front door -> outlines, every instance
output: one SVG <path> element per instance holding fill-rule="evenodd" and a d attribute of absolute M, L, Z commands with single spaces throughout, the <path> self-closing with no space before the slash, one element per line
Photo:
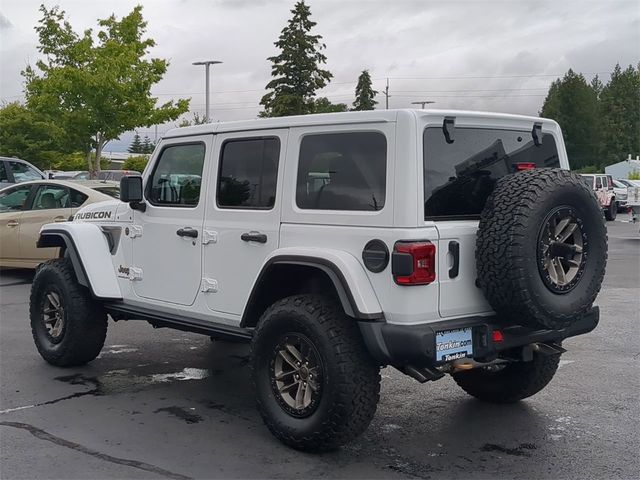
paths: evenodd
<path fill-rule="evenodd" d="M 212 144 L 212 134 L 162 142 L 150 173 L 145 180 L 145 197 L 146 211 L 135 210 L 132 231 L 133 265 L 119 269 L 120 275 L 128 275 L 133 282 L 136 295 L 149 299 L 183 305 L 193 304 L 199 288 L 201 278 L 202 226 L 205 208 L 206 179 L 203 168 Z"/>
<path fill-rule="evenodd" d="M 278 247 L 279 239 L 281 195 L 277 194 L 278 187 L 282 182 L 288 130 L 264 130 L 254 134 L 240 133 L 218 134 L 215 141 L 214 155 L 218 162 L 216 169 L 218 176 L 215 189 L 210 190 L 205 221 L 203 289 L 209 291 L 206 295 L 207 305 L 212 311 L 241 316 L 255 280 L 266 257 Z"/>

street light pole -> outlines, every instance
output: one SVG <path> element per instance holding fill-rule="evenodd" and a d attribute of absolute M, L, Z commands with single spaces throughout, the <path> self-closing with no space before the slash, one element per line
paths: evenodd
<path fill-rule="evenodd" d="M 210 66 L 215 64 L 219 64 L 223 63 L 222 61 L 212 60 L 205 61 L 193 62 L 193 65 L 205 65 L 205 76 L 206 88 L 205 92 L 206 97 L 205 101 L 206 105 L 205 114 L 205 121 L 209 123 L 210 117 Z"/>
<path fill-rule="evenodd" d="M 411 102 L 411 104 L 416 105 L 421 105 L 421 108 L 424 109 L 426 104 L 433 104 L 437 102 L 433 101 L 413 101 L 415 102 Z"/>

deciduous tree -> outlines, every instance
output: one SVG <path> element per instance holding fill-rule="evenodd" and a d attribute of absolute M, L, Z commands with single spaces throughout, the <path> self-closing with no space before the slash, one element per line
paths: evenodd
<path fill-rule="evenodd" d="M 44 116 L 36 114 L 18 102 L 11 102 L 0 107 L 0 155 L 24 159 L 43 169 L 50 169 L 56 160 L 64 154 L 69 152 L 65 146 L 66 132 L 55 122 Z"/>
<path fill-rule="evenodd" d="M 43 57 L 34 67 L 28 66 L 23 72 L 26 82 L 25 89 L 28 107 L 34 111 L 55 119 L 57 124 L 66 131 L 70 148 L 84 152 L 88 168 L 93 174 L 100 169 L 100 157 L 104 145 L 127 131 L 175 119 L 188 110 L 189 100 L 170 101 L 158 106 L 150 90 L 166 74 L 168 63 L 165 59 L 149 58 L 149 51 L 155 44 L 153 39 L 144 37 L 147 24 L 143 19 L 141 6 L 135 7 L 132 12 L 118 20 L 114 15 L 98 21 L 98 32 L 89 29 L 77 34 L 66 19 L 64 12 L 57 7 L 49 9 L 42 5 L 40 9 L 42 16 L 36 29 L 39 37 L 39 50 Z M 95 149 L 95 158 L 90 154 Z"/>

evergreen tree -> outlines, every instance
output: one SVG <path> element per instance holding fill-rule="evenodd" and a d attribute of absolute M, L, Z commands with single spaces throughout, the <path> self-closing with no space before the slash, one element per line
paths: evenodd
<path fill-rule="evenodd" d="M 320 65 L 326 63 L 326 56 L 320 52 L 327 46 L 320 42 L 323 36 L 310 34 L 311 29 L 317 24 L 310 19 L 311 11 L 304 1 L 298 1 L 291 12 L 292 16 L 287 25 L 282 31 L 275 45 L 280 51 L 279 55 L 267 58 L 272 64 L 272 80 L 266 85 L 266 89 L 270 91 L 262 98 L 260 104 L 265 108 L 259 115 L 265 117 L 274 117 L 314 113 L 314 99 L 316 91 L 326 86 L 332 75 L 328 70 L 321 69 Z"/>
<path fill-rule="evenodd" d="M 551 85 L 541 111 L 541 116 L 556 120 L 561 126 L 571 167 L 576 169 L 591 165 L 601 165 L 601 160 L 598 153 L 600 129 L 597 96 L 593 88 L 589 86 L 582 74 L 577 74 L 570 69 L 563 78 L 554 81 Z"/>
<path fill-rule="evenodd" d="M 355 92 L 356 97 L 353 103 L 353 110 L 357 111 L 368 110 L 374 110 L 377 103 L 379 103 L 374 99 L 378 92 L 372 89 L 372 84 L 370 75 L 368 70 L 364 70 L 361 74 L 358 79 Z"/>
<path fill-rule="evenodd" d="M 596 99 L 600 100 L 601 94 L 604 88 L 604 84 L 603 83 L 600 79 L 598 75 L 595 75 L 590 85 L 596 95 Z"/>
<path fill-rule="evenodd" d="M 133 139 L 131 144 L 128 149 L 129 154 L 130 153 L 142 153 L 142 144 L 140 136 L 136 131 Z"/>
<path fill-rule="evenodd" d="M 625 159 L 628 154 L 636 155 L 640 154 L 640 63 L 635 69 L 631 64 L 625 70 L 621 69 L 620 65 L 616 65 L 611 75 L 610 81 L 602 90 L 600 97 L 602 121 L 602 159 L 605 165 L 616 163 Z"/>
<path fill-rule="evenodd" d="M 151 141 L 148 136 L 145 135 L 144 139 L 142 143 L 142 148 L 140 153 L 149 154 L 153 153 L 155 146 Z"/>

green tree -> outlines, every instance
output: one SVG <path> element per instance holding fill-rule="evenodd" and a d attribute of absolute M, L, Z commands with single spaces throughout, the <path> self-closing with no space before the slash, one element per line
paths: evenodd
<path fill-rule="evenodd" d="M 11 102 L 0 107 L 0 155 L 24 159 L 43 169 L 48 169 L 52 168 L 56 160 L 65 153 L 70 153 L 65 148 L 66 133 L 58 124 L 41 115 L 36 114 L 23 105 L 17 102 Z"/>
<path fill-rule="evenodd" d="M 600 100 L 601 94 L 604 88 L 604 84 L 603 83 L 600 79 L 598 75 L 595 75 L 590 85 L 596 95 L 596 99 Z"/>
<path fill-rule="evenodd" d="M 131 13 L 119 20 L 114 16 L 98 21 L 99 29 L 95 35 L 91 28 L 80 34 L 75 32 L 65 17 L 65 13 L 57 7 L 47 9 L 43 4 L 40 8 L 42 16 L 36 29 L 39 37 L 38 49 L 43 57 L 34 68 L 29 66 L 22 72 L 26 81 L 25 90 L 28 107 L 39 114 L 52 118 L 65 130 L 69 148 L 83 152 L 89 169 L 93 174 L 100 170 L 100 158 L 104 145 L 127 131 L 175 119 L 188 110 L 189 100 L 181 99 L 156 106 L 157 100 L 149 91 L 166 73 L 168 61 L 157 58 L 148 58 L 149 49 L 155 46 L 155 40 L 144 37 L 147 24 L 143 19 L 141 6 L 135 7 Z M 90 154 L 95 150 L 95 158 Z"/>
<path fill-rule="evenodd" d="M 603 163 L 607 165 L 624 160 L 628 154 L 636 155 L 640 153 L 640 64 L 635 67 L 630 65 L 623 71 L 620 65 L 616 65 L 611 75 L 610 81 L 603 88 L 600 96 L 602 124 L 602 143 L 601 152 Z"/>
<path fill-rule="evenodd" d="M 355 91 L 356 98 L 353 104 L 353 110 L 357 111 L 370 110 L 374 110 L 377 103 L 379 103 L 374 99 L 378 92 L 374 90 L 373 91 L 371 78 L 368 70 L 364 70 L 359 76 Z"/>
<path fill-rule="evenodd" d="M 122 167 L 123 170 L 131 170 L 136 171 L 142 173 L 148 162 L 148 156 L 142 155 L 137 156 L 132 156 L 126 159 Z"/>
<path fill-rule="evenodd" d="M 128 149 L 129 154 L 130 153 L 142 153 L 142 142 L 140 136 L 136 131 L 133 139 L 131 144 Z"/>
<path fill-rule="evenodd" d="M 597 95 L 592 87 L 588 85 L 582 74 L 577 74 L 570 69 L 563 78 L 557 80 L 552 83 L 540 113 L 541 116 L 556 120 L 561 126 L 570 163 L 573 169 L 577 169 L 591 165 L 600 166 L 601 160 L 598 153 L 600 128 L 599 124 Z"/>
<path fill-rule="evenodd" d="M 202 117 L 198 112 L 194 112 L 193 115 L 192 120 L 184 119 L 176 126 L 180 127 L 184 127 L 196 125 L 202 125 L 208 123 L 209 123 L 204 115 Z"/>
<path fill-rule="evenodd" d="M 313 103 L 313 108 L 312 113 L 327 113 L 342 112 L 346 112 L 348 109 L 347 105 L 343 103 L 334 104 L 329 101 L 326 97 L 320 97 L 315 99 Z"/>
<path fill-rule="evenodd" d="M 155 147 L 154 143 L 150 140 L 148 136 L 145 135 L 144 139 L 142 143 L 141 151 L 139 153 L 147 154 L 151 154 L 153 151 Z"/>
<path fill-rule="evenodd" d="M 317 91 L 327 85 L 333 75 L 327 70 L 321 69 L 320 65 L 326 63 L 326 56 L 321 52 L 326 46 L 321 42 L 322 36 L 318 35 L 313 35 L 309 32 L 317 24 L 310 19 L 311 11 L 304 1 L 298 1 L 291 12 L 292 16 L 287 25 L 282 31 L 276 44 L 281 54 L 267 58 L 272 64 L 272 80 L 266 85 L 266 89 L 270 91 L 262 98 L 260 104 L 265 108 L 259 115 L 265 117 L 275 117 L 313 113 L 315 109 L 314 98 Z"/>

